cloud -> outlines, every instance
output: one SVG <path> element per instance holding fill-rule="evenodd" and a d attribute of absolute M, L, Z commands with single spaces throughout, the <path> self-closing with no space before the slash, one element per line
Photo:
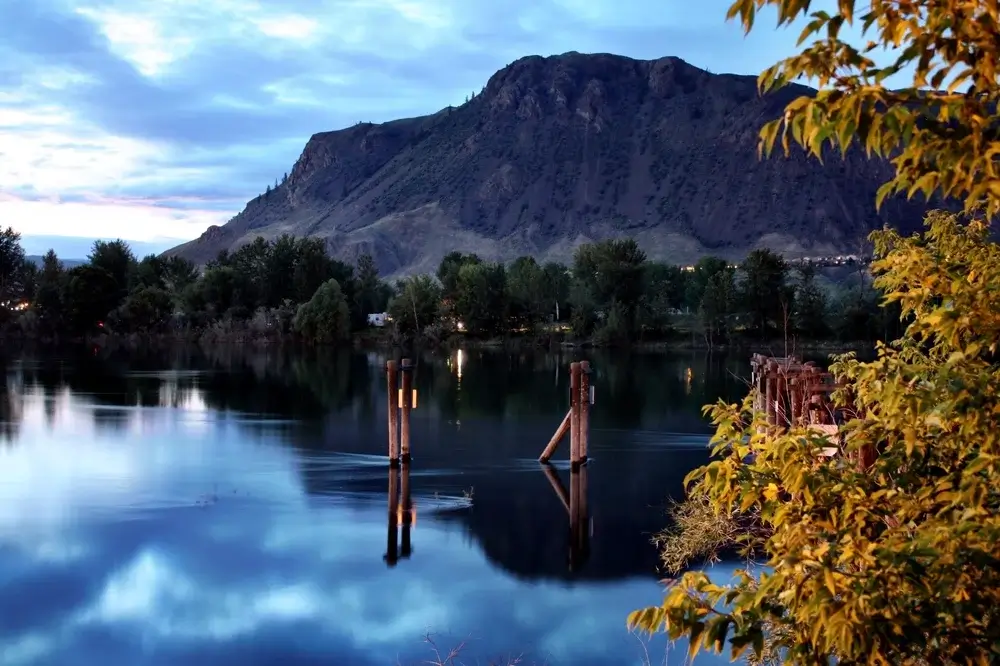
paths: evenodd
<path fill-rule="evenodd" d="M 674 54 L 713 71 L 756 72 L 792 50 L 795 30 L 769 33 L 767 11 L 760 17 L 760 29 L 745 40 L 739 26 L 723 21 L 728 0 L 709 0 L 695 5 L 644 0 L 349 0 L 33 0 L 0 0 L 0 194 L 0 221 L 32 237 L 121 237 L 132 240 L 188 239 L 231 216 L 293 165 L 310 134 L 355 124 L 433 112 L 481 88 L 493 72 L 523 55 L 569 52 L 614 52 L 645 59 Z"/>

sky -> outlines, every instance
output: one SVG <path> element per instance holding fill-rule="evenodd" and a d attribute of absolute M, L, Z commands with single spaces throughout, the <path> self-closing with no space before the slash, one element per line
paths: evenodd
<path fill-rule="evenodd" d="M 736 23 L 725 23 L 726 0 L 373 0 L 0 0 L 0 226 L 19 230 L 27 254 L 40 254 L 52 246 L 64 259 L 84 258 L 94 238 L 128 240 L 139 255 L 161 251 L 198 236 L 210 225 L 224 223 L 291 168 L 312 133 L 337 129 L 362 121 L 378 122 L 434 112 L 479 90 L 495 71 L 524 55 L 606 51 L 638 58 L 676 56 L 714 72 L 756 73 L 793 52 L 798 30 L 773 31 L 773 17 L 762 17 L 748 38 Z"/>

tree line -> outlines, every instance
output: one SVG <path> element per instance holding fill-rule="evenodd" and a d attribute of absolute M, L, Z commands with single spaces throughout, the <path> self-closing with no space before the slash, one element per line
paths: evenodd
<path fill-rule="evenodd" d="M 85 263 L 67 270 L 51 249 L 37 266 L 25 256 L 18 233 L 9 228 L 0 232 L 0 329 L 35 338 L 77 338 L 104 332 L 133 334 L 198 333 L 221 339 L 297 336 L 316 343 L 337 343 L 367 325 L 367 313 L 383 311 L 393 291 L 379 276 L 371 257 L 363 254 L 354 266 L 330 257 L 322 240 L 282 236 L 270 242 L 260 237 L 232 252 L 222 252 L 200 271 L 194 263 L 181 257 L 149 255 L 138 259 L 125 241 L 96 241 Z"/>
<path fill-rule="evenodd" d="M 399 338 L 439 340 L 456 333 L 482 337 L 569 335 L 601 345 L 689 338 L 709 346 L 752 340 L 869 341 L 895 334 L 899 313 L 885 310 L 862 265 L 841 286 L 821 285 L 815 266 L 791 265 L 771 250 L 754 250 L 738 265 L 710 255 L 687 268 L 648 259 L 633 239 L 614 239 L 578 246 L 570 265 L 521 257 L 509 264 L 486 261 L 474 254 L 451 252 L 443 258 L 435 274 L 416 275 L 390 283 L 380 277 L 372 256 L 363 253 L 353 265 L 330 257 L 323 240 L 285 235 L 270 241 L 260 237 L 234 251 L 223 251 L 200 271 L 191 261 L 175 256 L 136 257 L 125 241 L 96 241 L 85 263 L 67 270 L 51 249 L 37 266 L 25 257 L 17 231 L 0 231 L 0 328 L 31 337 L 78 337 L 101 332 L 128 334 L 199 333 L 217 339 L 295 336 L 314 343 L 337 343 L 368 327 L 368 314 L 388 312 L 391 329 Z"/>
<path fill-rule="evenodd" d="M 899 313 L 881 306 L 881 295 L 872 285 L 865 266 L 857 264 L 854 274 L 839 285 L 822 285 L 816 267 L 806 264 L 792 265 L 770 249 L 753 250 L 738 266 L 720 257 L 707 256 L 690 268 L 650 260 L 633 239 L 614 239 L 578 246 L 570 265 L 553 262 L 540 264 L 532 257 L 520 257 L 510 264 L 483 261 L 478 255 L 453 252 L 443 258 L 435 276 L 419 275 L 397 282 L 389 313 L 396 328 L 406 335 L 447 332 L 458 328 L 472 335 L 490 336 L 551 331 L 554 323 L 564 325 L 577 338 L 604 345 L 694 336 L 709 346 L 748 340 L 771 340 L 788 336 L 806 340 L 872 341 L 897 332 Z"/>

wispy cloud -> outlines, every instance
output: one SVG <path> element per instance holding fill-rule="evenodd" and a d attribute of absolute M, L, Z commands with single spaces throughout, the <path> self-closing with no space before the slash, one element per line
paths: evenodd
<path fill-rule="evenodd" d="M 755 72 L 789 50 L 795 35 L 759 33 L 745 40 L 738 26 L 724 23 L 726 0 L 710 0 L 696 5 L 635 0 L 509 0 L 221 0 L 0 0 L 0 205 L 0 224 L 11 224 L 27 237 L 120 237 L 169 245 L 195 236 L 211 224 L 221 224 L 291 167 L 310 134 L 353 124 L 432 112 L 480 88 L 494 71 L 523 55 L 605 51 L 643 58 L 676 55 L 714 71 Z"/>

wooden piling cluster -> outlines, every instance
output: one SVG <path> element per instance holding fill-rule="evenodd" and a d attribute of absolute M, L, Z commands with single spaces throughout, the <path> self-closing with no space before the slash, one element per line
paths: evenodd
<path fill-rule="evenodd" d="M 404 358 L 398 366 L 394 359 L 386 362 L 387 389 L 388 453 L 390 463 L 398 464 L 400 460 L 407 464 L 410 460 L 410 412 L 416 405 L 416 392 L 413 388 L 413 366 L 410 359 Z"/>
<path fill-rule="evenodd" d="M 822 371 L 811 362 L 803 362 L 797 357 L 768 357 L 755 353 L 751 359 L 751 383 L 754 394 L 754 410 L 766 412 L 768 426 L 771 431 L 783 431 L 794 426 L 804 426 L 827 434 L 836 445 L 824 449 L 822 455 L 828 458 L 845 450 L 846 446 L 840 425 L 858 414 L 857 407 L 850 402 L 846 407 L 838 407 L 832 402 L 831 394 L 841 386 L 830 373 Z M 864 470 L 870 469 L 878 455 L 877 450 L 870 445 L 865 445 L 848 455 Z"/>
<path fill-rule="evenodd" d="M 751 359 L 751 384 L 755 397 L 754 407 L 756 411 L 765 411 L 768 426 L 784 429 L 799 425 L 833 426 L 837 423 L 838 413 L 829 397 L 838 388 L 831 373 L 822 371 L 811 362 L 803 362 L 797 357 L 768 357 L 755 353 Z"/>
<path fill-rule="evenodd" d="M 589 435 L 589 412 L 593 397 L 590 375 L 591 371 L 589 361 L 570 363 L 570 403 L 569 410 L 539 458 L 539 462 L 548 462 L 557 449 L 560 442 L 568 432 L 570 437 L 570 461 L 574 468 L 586 463 L 588 457 Z"/>

